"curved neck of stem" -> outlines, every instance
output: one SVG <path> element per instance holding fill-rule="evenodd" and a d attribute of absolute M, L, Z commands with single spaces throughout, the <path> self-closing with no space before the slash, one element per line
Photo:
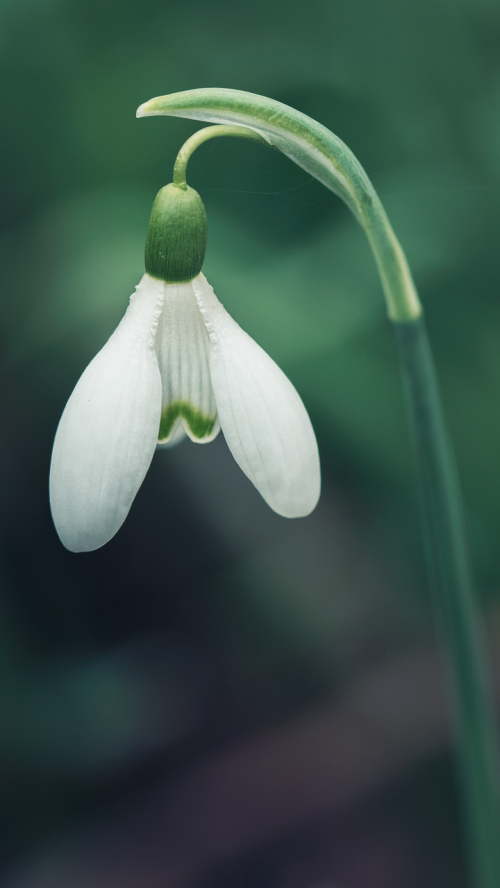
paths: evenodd
<path fill-rule="evenodd" d="M 338 162 L 336 168 L 345 184 L 345 193 L 339 191 L 355 214 L 365 232 L 374 255 L 386 300 L 389 317 L 393 322 L 413 322 L 420 317 L 422 311 L 417 292 L 406 259 L 373 186 L 359 164 Z M 187 189 L 186 178 L 187 165 L 192 154 L 199 146 L 209 139 L 226 136 L 248 139 L 271 148 L 280 150 L 279 146 L 274 144 L 255 129 L 245 126 L 217 124 L 199 130 L 187 140 L 178 153 L 174 166 L 173 184 L 183 190 Z M 307 164 L 299 164 L 307 169 Z"/>
<path fill-rule="evenodd" d="M 228 125 L 214 125 L 202 129 L 197 132 L 186 141 L 178 153 L 174 166 L 173 177 L 173 184 L 182 189 L 186 189 L 186 173 L 188 161 L 195 150 L 206 141 L 213 138 L 225 136 L 229 136 L 248 139 L 270 147 L 266 139 L 255 131 L 247 127 Z"/>

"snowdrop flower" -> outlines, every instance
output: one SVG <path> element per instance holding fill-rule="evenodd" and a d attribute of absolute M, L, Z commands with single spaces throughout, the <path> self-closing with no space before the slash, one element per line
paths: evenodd
<path fill-rule="evenodd" d="M 206 216 L 202 200 L 194 189 L 171 184 L 160 190 L 153 206 L 146 244 L 146 271 L 119 326 L 80 378 L 64 410 L 55 438 L 50 471 L 50 493 L 52 516 L 61 541 L 71 551 L 91 551 L 107 543 L 122 525 L 149 467 L 157 444 L 176 442 L 187 435 L 195 443 L 210 443 L 221 429 L 234 458 L 273 510 L 289 518 L 308 515 L 317 504 L 320 488 L 319 458 L 315 436 L 306 410 L 294 387 L 272 359 L 243 331 L 222 306 L 201 271 L 206 245 Z"/>

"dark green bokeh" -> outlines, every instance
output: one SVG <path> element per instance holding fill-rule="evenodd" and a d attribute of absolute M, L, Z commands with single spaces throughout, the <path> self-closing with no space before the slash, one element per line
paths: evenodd
<path fill-rule="evenodd" d="M 7 713 L 0 734 L 4 789 L 5 862 L 22 865 L 25 853 L 100 812 L 110 796 L 131 793 L 143 768 L 174 774 L 177 764 L 316 703 L 396 651 L 429 643 L 430 621 L 397 359 L 375 267 L 362 233 L 338 199 L 279 154 L 239 140 L 217 140 L 201 147 L 189 162 L 188 183 L 200 193 L 208 214 L 208 248 L 204 271 L 230 313 L 282 366 L 301 393 L 318 433 L 326 489 L 318 516 L 299 523 L 270 516 L 215 443 L 217 458 L 190 444 L 159 454 L 122 531 L 103 551 L 82 557 L 63 552 L 50 522 L 45 488 L 52 440 L 62 408 L 81 372 L 113 330 L 142 274 L 145 233 L 154 196 L 171 178 L 175 153 L 199 124 L 178 119 L 135 119 L 136 106 L 153 96 L 203 86 L 224 86 L 272 96 L 314 117 L 344 139 L 368 170 L 408 257 L 426 312 L 468 508 L 476 573 L 488 607 L 495 608 L 500 576 L 500 286 L 500 9 L 494 0 L 311 0 L 306 4 L 264 0 L 241 6 L 222 0 L 174 3 L 157 0 L 1 0 L 0 41 L 3 91 L 1 240 L 3 388 L 0 708 Z M 423 884 L 458 884 L 459 875 L 444 876 L 448 858 L 457 856 L 457 828 L 433 847 L 422 839 Z M 451 810 L 451 790 L 442 791 L 441 808 Z"/>

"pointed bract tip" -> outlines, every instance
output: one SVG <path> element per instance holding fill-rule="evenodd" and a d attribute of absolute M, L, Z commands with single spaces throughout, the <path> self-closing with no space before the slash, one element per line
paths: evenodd
<path fill-rule="evenodd" d="M 139 118 L 147 116 L 157 115 L 162 113 L 155 107 L 155 103 L 160 99 L 164 99 L 167 97 L 156 97 L 144 103 L 139 106 L 136 112 L 136 117 Z"/>

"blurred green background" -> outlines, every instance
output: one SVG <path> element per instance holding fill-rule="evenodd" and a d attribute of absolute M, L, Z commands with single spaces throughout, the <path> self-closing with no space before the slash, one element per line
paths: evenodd
<path fill-rule="evenodd" d="M 175 155 L 197 123 L 169 118 L 135 119 L 136 106 L 154 96 L 197 87 L 221 86 L 261 93 L 292 105 L 328 126 L 352 148 L 373 181 L 405 250 L 424 304 L 465 493 L 475 571 L 491 624 L 493 652 L 498 646 L 500 492 L 500 5 L 494 0 L 260 0 L 240 5 L 223 0 L 0 0 L 2 109 L 1 298 L 2 378 L 0 616 L 0 884 L 25 888 L 188 888 L 401 888 L 467 885 L 434 642 L 396 352 L 374 265 L 362 232 L 338 199 L 279 154 L 239 140 L 218 140 L 202 146 L 190 162 L 188 181 L 202 195 L 209 218 L 209 246 L 204 271 L 228 310 L 286 371 L 304 399 L 318 435 L 324 480 L 323 498 L 312 517 L 290 522 L 271 513 L 233 462 L 222 439 L 199 449 L 188 443 L 157 455 L 123 529 L 103 550 L 80 556 L 64 551 L 53 529 L 46 495 L 52 439 L 65 402 L 84 368 L 115 328 L 143 271 L 144 237 L 154 195 L 171 177 Z"/>

